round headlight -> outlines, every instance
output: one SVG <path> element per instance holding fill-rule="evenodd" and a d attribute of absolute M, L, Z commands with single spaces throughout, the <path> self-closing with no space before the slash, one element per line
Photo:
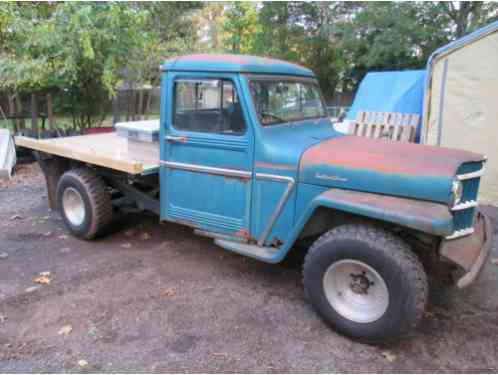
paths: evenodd
<path fill-rule="evenodd" d="M 458 180 L 454 180 L 452 184 L 452 189 L 451 206 L 454 206 L 461 202 L 463 191 L 463 187 L 462 182 Z"/>

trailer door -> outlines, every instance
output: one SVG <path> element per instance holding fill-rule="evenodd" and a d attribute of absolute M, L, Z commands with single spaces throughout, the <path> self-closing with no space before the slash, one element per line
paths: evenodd
<path fill-rule="evenodd" d="M 184 73 L 169 73 L 167 77 L 166 90 L 163 100 L 162 126 L 164 130 L 161 151 L 161 219 L 179 222 L 205 231 L 221 233 L 233 236 L 246 237 L 250 226 L 250 207 L 252 176 L 253 144 L 253 134 L 247 120 L 245 106 L 239 95 L 240 87 L 237 75 L 205 74 L 200 76 Z"/>

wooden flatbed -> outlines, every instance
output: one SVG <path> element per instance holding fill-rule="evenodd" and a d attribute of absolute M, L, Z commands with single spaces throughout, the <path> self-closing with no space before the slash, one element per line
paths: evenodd
<path fill-rule="evenodd" d="M 45 139 L 37 139 L 21 136 L 15 137 L 15 145 L 42 152 L 67 158 L 115 170 L 132 174 L 148 174 L 157 172 L 159 167 L 159 152 L 157 144 L 147 143 L 140 143 L 139 147 L 130 147 L 126 138 L 118 136 L 115 132 L 109 133 Z"/>

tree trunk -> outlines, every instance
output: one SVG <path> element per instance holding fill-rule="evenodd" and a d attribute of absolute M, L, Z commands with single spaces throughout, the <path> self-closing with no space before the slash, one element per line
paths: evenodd
<path fill-rule="evenodd" d="M 49 92 L 46 96 L 47 104 L 47 113 L 49 125 L 49 129 L 51 130 L 55 130 L 55 120 L 53 112 L 53 103 L 52 96 Z"/>
<path fill-rule="evenodd" d="M 36 138 L 39 138 L 38 119 L 38 99 L 36 93 L 32 93 L 31 96 L 31 126 L 36 135 Z"/>
<path fill-rule="evenodd" d="M 15 114 L 21 116 L 22 114 L 22 102 L 20 97 L 18 93 L 16 93 L 14 102 L 16 107 L 16 109 Z M 25 122 L 23 118 L 19 118 L 17 121 L 19 130 L 21 130 L 25 129 Z"/>
<path fill-rule="evenodd" d="M 8 94 L 8 113 L 10 117 L 14 117 L 16 115 L 14 99 L 14 95 L 12 95 Z M 18 124 L 17 119 L 13 118 L 11 119 L 12 123 L 12 126 L 14 134 L 18 132 Z"/>

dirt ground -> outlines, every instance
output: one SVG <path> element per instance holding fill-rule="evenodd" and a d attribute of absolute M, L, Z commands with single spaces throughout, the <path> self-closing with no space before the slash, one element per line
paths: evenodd
<path fill-rule="evenodd" d="M 497 245 L 479 282 L 464 291 L 433 285 L 429 309 L 424 320 L 411 337 L 389 346 L 373 346 L 360 344 L 337 334 L 325 326 L 306 302 L 301 283 L 300 262 L 287 261 L 279 265 L 269 265 L 229 253 L 215 246 L 210 239 L 194 236 L 190 229 L 175 224 L 159 224 L 156 217 L 143 214 L 128 214 L 117 221 L 110 235 L 93 242 L 80 241 L 67 234 L 57 213 L 48 211 L 43 178 L 35 165 L 25 165 L 19 170 L 14 182 L 0 184 L 0 372 L 304 372 L 498 372 L 498 266 L 491 262 L 498 257 Z M 487 208 L 487 212 L 497 220 L 498 208 Z M 38 284 L 33 281 L 43 273 L 40 281 L 50 284 Z"/>

